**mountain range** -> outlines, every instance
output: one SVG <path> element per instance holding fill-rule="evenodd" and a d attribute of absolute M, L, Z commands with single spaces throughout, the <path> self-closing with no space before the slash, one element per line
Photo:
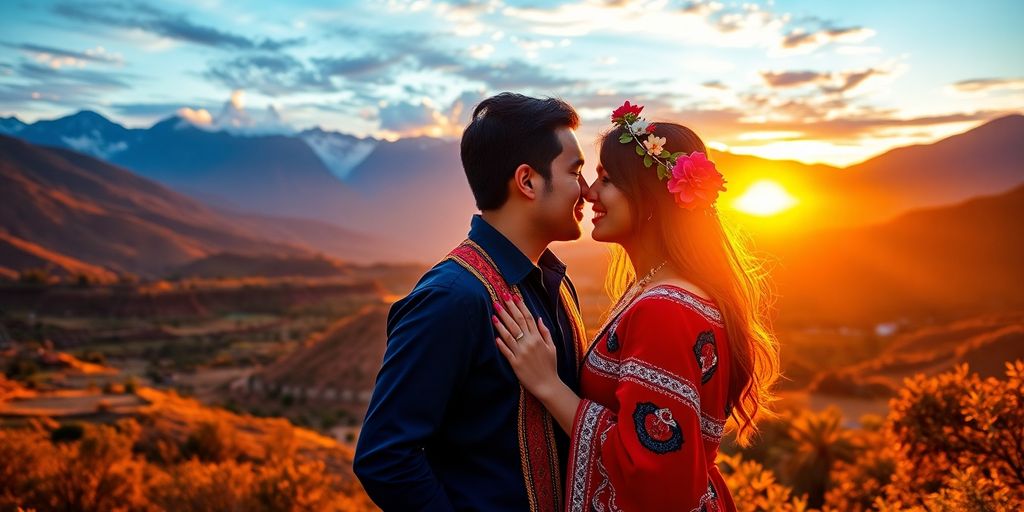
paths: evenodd
<path fill-rule="evenodd" d="M 77 150 L 108 161 L 223 209 L 268 215 L 305 218 L 386 239 L 403 253 L 421 254 L 424 261 L 434 260 L 466 233 L 468 216 L 475 210 L 462 172 L 457 140 L 424 138 L 401 139 L 392 142 L 315 129 L 289 135 L 247 135 L 197 126 L 175 115 L 145 129 L 128 129 L 88 110 L 58 119 L 25 124 L 15 118 L 0 119 L 0 131 L 35 143 Z M 772 179 L 792 191 L 800 203 L 765 224 L 807 231 L 880 222 L 916 208 L 946 204 L 980 195 L 998 193 L 1024 181 L 1024 116 L 1010 115 L 931 144 L 899 148 L 846 168 L 768 160 L 724 152 L 713 152 L 717 165 L 727 176 L 730 192 L 722 197 L 726 203 L 758 179 Z M 756 228 L 758 219 L 744 219 Z"/>
<path fill-rule="evenodd" d="M 776 161 L 716 151 L 713 159 L 727 177 L 729 192 L 722 197 L 726 203 L 755 181 L 768 179 L 778 183 L 793 194 L 799 202 L 789 210 L 765 220 L 740 215 L 743 222 L 755 229 L 813 231 L 828 228 L 868 225 L 893 219 L 903 213 L 920 208 L 946 205 L 978 196 L 996 194 L 1024 183 L 1024 120 L 1023 115 L 1011 115 L 992 120 L 973 129 L 929 144 L 897 148 L 852 166 L 839 168 L 821 164 L 809 165 L 791 161 Z"/>
<path fill-rule="evenodd" d="M 385 141 L 317 129 L 286 135 L 249 135 L 195 125 L 178 116 L 169 117 L 148 128 L 126 128 L 94 112 L 84 111 L 58 119 L 27 124 L 15 118 L 0 118 L 0 130 L 32 143 L 80 151 L 121 167 L 207 204 L 204 210 L 231 220 L 232 228 L 259 233 L 263 238 L 309 247 L 339 258 L 433 262 L 464 236 L 474 207 L 462 172 L 457 140 L 414 138 Z M 727 177 L 730 191 L 722 199 L 727 203 L 756 180 L 772 179 L 793 192 L 800 202 L 791 210 L 764 220 L 740 214 L 741 221 L 756 232 L 762 224 L 782 237 L 887 222 L 908 211 L 965 200 L 975 196 L 999 193 L 1024 182 L 1024 115 L 1010 115 L 932 144 L 899 148 L 847 168 L 768 160 L 719 151 L 712 155 Z"/>
<path fill-rule="evenodd" d="M 424 260 L 436 259 L 465 236 L 474 205 L 461 168 L 457 141 L 427 138 L 402 139 L 391 142 L 314 129 L 291 135 L 241 135 L 224 130 L 212 131 L 175 115 L 144 129 L 128 129 L 92 111 L 83 111 L 59 119 L 25 124 L 14 118 L 0 119 L 0 131 L 33 143 L 75 150 L 128 169 L 216 207 L 232 211 L 308 219 L 362 233 L 373 233 L 375 238 L 398 249 L 392 255 L 422 254 Z"/>
<path fill-rule="evenodd" d="M 774 279 L 781 295 L 779 308 L 789 321 L 833 324 L 895 321 L 904 318 L 945 318 L 1024 309 L 1024 290 L 1020 285 L 1024 280 L 1024 244 L 1019 219 L 1024 218 L 1024 185 L 1003 193 L 975 198 L 953 205 L 916 210 L 878 225 L 827 230 L 805 237 L 763 239 L 759 247 L 777 259 Z"/>
<path fill-rule="evenodd" d="M 15 138 L 0 136 L 0 264 L 10 270 L 49 266 L 63 274 L 84 274 L 106 281 L 118 272 L 162 276 L 183 265 L 224 252 L 306 259 L 314 263 L 322 259 L 321 253 L 344 257 L 347 252 L 355 261 L 375 259 L 378 255 L 362 251 L 382 251 L 372 237 L 315 221 L 223 212 L 127 170 L 74 151 L 37 146 Z"/>

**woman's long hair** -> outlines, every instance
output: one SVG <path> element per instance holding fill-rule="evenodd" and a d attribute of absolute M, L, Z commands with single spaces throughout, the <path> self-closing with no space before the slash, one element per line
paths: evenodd
<path fill-rule="evenodd" d="M 625 194 L 632 210 L 635 233 L 648 245 L 647 249 L 664 254 L 669 264 L 685 278 L 707 292 L 717 304 L 724 318 L 732 360 L 727 402 L 733 406 L 732 417 L 735 421 L 737 442 L 745 446 L 757 429 L 755 421 L 759 416 L 771 415 L 772 387 L 779 374 L 778 346 L 769 322 L 772 295 L 764 262 L 751 252 L 748 240 L 721 218 L 718 213 L 679 208 L 664 182 L 658 179 L 656 167 L 646 168 L 635 152 L 635 145 L 618 142 L 625 129 L 619 127 L 604 135 L 601 141 L 600 160 L 612 183 Z M 621 246 L 613 244 L 612 259 L 606 279 L 606 289 L 613 300 L 617 300 L 635 280 L 631 262 Z M 674 152 L 706 151 L 705 145 L 691 129 L 673 123 L 655 123 L 655 134 L 666 138 L 665 149 Z"/>

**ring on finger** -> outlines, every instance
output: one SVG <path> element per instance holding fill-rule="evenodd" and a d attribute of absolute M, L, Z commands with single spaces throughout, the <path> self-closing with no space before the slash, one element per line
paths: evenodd
<path fill-rule="evenodd" d="M 518 342 L 525 336 L 525 332 L 523 331 L 521 331 L 519 335 L 515 337 L 514 336 L 514 341 L 517 342 Z"/>

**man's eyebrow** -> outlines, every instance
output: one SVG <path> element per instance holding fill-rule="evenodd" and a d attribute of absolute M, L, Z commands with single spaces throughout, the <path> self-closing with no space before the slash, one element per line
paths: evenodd
<path fill-rule="evenodd" d="M 585 164 L 584 159 L 582 158 L 578 158 L 570 167 L 570 168 L 581 167 Z"/>

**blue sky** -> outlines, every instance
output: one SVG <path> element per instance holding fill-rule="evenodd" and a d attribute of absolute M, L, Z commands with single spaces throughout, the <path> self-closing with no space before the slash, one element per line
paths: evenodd
<path fill-rule="evenodd" d="M 0 113 L 33 122 L 89 107 L 129 126 L 145 126 L 176 112 L 199 123 L 263 133 L 313 127 L 387 138 L 422 135 L 457 137 L 475 101 L 503 90 L 564 97 L 578 107 L 584 119 L 580 138 L 587 144 L 605 127 L 608 112 L 627 98 L 646 105 L 648 117 L 688 123 L 716 148 L 768 157 L 847 165 L 896 146 L 932 141 L 1004 114 L 1024 111 L 1024 37 L 1014 25 L 1024 18 L 1024 2 L 882 1 L 843 2 L 783 1 L 764 3 L 696 2 L 596 2 L 402 1 L 380 2 L 74 1 L 6 1 L 0 9 Z"/>

